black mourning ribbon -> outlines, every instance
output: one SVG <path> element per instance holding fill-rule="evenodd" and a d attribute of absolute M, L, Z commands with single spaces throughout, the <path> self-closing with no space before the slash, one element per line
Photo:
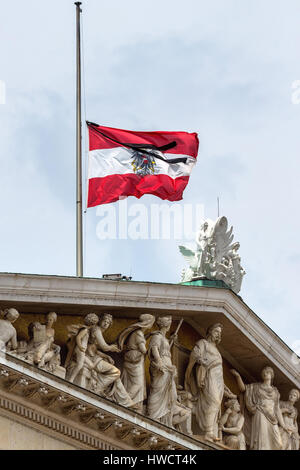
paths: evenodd
<path fill-rule="evenodd" d="M 92 128 L 95 132 L 108 139 L 120 145 L 140 152 L 163 161 L 169 164 L 186 163 L 188 157 L 181 157 L 169 159 L 168 160 L 150 150 L 154 150 L 162 152 L 170 149 L 175 147 L 177 144 L 175 140 L 169 143 L 159 147 L 151 144 L 138 144 L 122 143 L 112 137 L 108 136 L 98 129 L 99 125 L 88 121 L 86 121 L 87 125 Z"/>

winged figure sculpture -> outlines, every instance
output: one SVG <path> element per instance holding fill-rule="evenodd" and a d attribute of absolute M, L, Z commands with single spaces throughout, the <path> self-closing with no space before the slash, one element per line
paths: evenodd
<path fill-rule="evenodd" d="M 218 218 L 216 222 L 208 219 L 202 224 L 196 236 L 196 250 L 180 245 L 179 249 L 190 267 L 184 269 L 182 273 L 182 282 L 187 282 L 198 279 L 214 279 L 223 281 L 236 293 L 240 291 L 242 280 L 245 273 L 240 264 L 240 257 L 237 252 L 240 246 L 238 242 L 233 243 L 233 226 L 229 230 L 227 218 L 223 216 Z"/>

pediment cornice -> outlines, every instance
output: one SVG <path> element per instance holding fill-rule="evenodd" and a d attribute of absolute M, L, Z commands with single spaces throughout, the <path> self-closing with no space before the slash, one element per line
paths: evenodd
<path fill-rule="evenodd" d="M 239 356 L 241 372 L 247 371 L 248 361 L 251 367 L 247 374 L 250 379 L 256 376 L 251 369 L 252 359 L 258 358 L 258 362 L 264 358 L 269 361 L 298 388 L 300 388 L 300 361 L 296 362 L 292 360 L 293 353 L 287 345 L 243 302 L 242 298 L 228 289 L 208 287 L 199 287 L 175 284 L 129 281 L 114 281 L 97 279 L 55 276 L 0 273 L 0 302 L 3 306 L 16 305 L 22 305 L 21 310 L 42 313 L 54 308 L 62 315 L 70 313 L 81 315 L 92 309 L 97 312 L 106 311 L 112 312 L 116 317 L 124 315 L 134 317 L 137 312 L 162 313 L 172 314 L 174 320 L 184 317 L 202 336 L 209 323 L 216 321 L 225 322 L 224 340 L 222 344 L 222 352 L 230 358 L 235 358 L 234 344 L 240 343 L 242 337 L 249 357 Z M 228 340 L 226 344 L 226 333 Z"/>
<path fill-rule="evenodd" d="M 108 400 L 100 398 L 96 395 L 51 374 L 31 366 L 16 358 L 2 353 L 0 357 L 0 414 L 41 431 L 53 437 L 71 444 L 80 449 L 90 449 L 113 450 L 123 449 L 182 450 L 186 449 L 195 450 L 221 448 L 221 446 L 201 442 L 136 413 Z"/>

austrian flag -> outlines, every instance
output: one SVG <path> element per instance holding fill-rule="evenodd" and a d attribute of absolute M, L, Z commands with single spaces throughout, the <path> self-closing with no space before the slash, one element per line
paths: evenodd
<path fill-rule="evenodd" d="M 178 132 L 141 132 L 124 130 L 101 126 L 93 123 L 87 122 L 89 133 L 88 207 L 113 202 L 128 196 L 134 196 L 139 198 L 145 194 L 151 194 L 170 201 L 176 201 L 181 200 L 184 189 L 188 183 L 190 174 L 196 161 L 198 150 L 198 138 L 196 133 Z"/>

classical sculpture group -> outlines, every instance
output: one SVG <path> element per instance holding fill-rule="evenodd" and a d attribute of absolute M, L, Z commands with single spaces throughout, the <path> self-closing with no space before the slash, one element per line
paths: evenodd
<path fill-rule="evenodd" d="M 206 338 L 198 340 L 190 353 L 183 384 L 178 384 L 177 368 L 172 361 L 172 347 L 188 351 L 178 343 L 177 331 L 169 338 L 172 317 L 168 315 L 158 317 L 148 314 L 141 314 L 139 319 L 121 332 L 113 344 L 108 344 L 104 334 L 114 321 L 112 315 L 105 313 L 100 317 L 93 312 L 86 315 L 82 324 L 68 326 L 68 352 L 64 365 L 61 365 L 61 347 L 55 344 L 54 324 L 57 319 L 56 312 L 49 312 L 45 323 L 33 322 L 28 325 L 28 341 L 18 341 L 16 329 L 13 324 L 19 317 L 18 311 L 12 307 L 4 311 L 0 320 L 0 349 L 95 393 L 186 434 L 220 444 L 232 449 L 275 450 L 299 450 L 299 440 L 296 403 L 300 396 L 298 389 L 291 389 L 287 401 L 281 401 L 279 392 L 273 384 L 274 370 L 268 366 L 263 369 L 259 383 L 245 384 L 238 371 L 230 370 L 241 393 L 236 397 L 224 383 L 222 357 L 217 347 L 221 340 L 223 327 L 221 323 L 213 324 L 207 329 Z M 146 387 L 146 356 L 149 360 L 150 385 Z M 117 367 L 111 353 L 119 353 L 121 366 Z"/>
<path fill-rule="evenodd" d="M 197 234 L 196 239 L 196 249 L 194 250 L 184 246 L 179 246 L 179 250 L 190 266 L 183 269 L 181 280 L 183 282 L 188 282 L 200 279 L 221 280 L 237 294 L 240 290 L 245 272 L 241 265 L 241 259 L 238 253 L 240 246 L 239 242 L 233 242 L 233 226 L 228 231 L 228 223 L 227 218 L 223 216 L 218 218 L 215 222 L 209 219 L 205 220 Z"/>

